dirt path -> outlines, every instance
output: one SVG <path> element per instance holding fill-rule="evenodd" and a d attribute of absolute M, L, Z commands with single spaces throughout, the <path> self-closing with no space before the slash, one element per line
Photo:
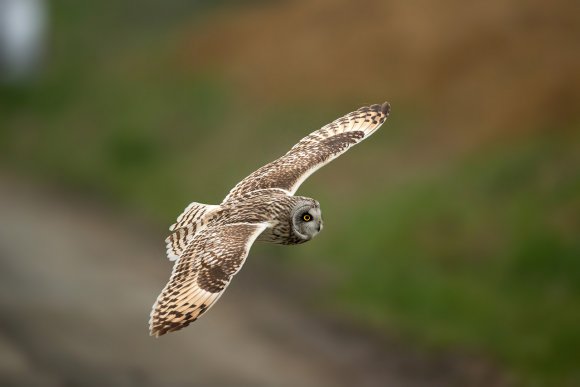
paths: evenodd
<path fill-rule="evenodd" d="M 155 340 L 147 335 L 147 320 L 150 307 L 169 274 L 171 265 L 164 257 L 162 230 L 154 230 L 136 221 L 72 196 L 3 178 L 0 184 L 0 386 L 54 385 L 111 386 L 401 386 L 502 385 L 495 373 L 454 356 L 425 355 L 393 343 L 379 342 L 332 319 L 315 317 L 288 299 L 288 295 L 275 291 L 259 278 L 259 258 L 247 266 L 214 309 L 188 329 Z"/>

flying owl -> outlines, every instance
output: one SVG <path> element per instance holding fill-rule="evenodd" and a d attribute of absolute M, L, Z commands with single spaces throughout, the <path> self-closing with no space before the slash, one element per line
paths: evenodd
<path fill-rule="evenodd" d="M 386 103 L 363 107 L 340 118 L 303 138 L 282 157 L 258 169 L 236 185 L 219 205 L 210 205 L 193 202 L 184 211 L 170 228 L 171 234 L 166 239 L 168 259 L 175 261 L 171 277 L 154 304 L 150 317 L 150 334 L 157 337 L 185 327 L 205 313 L 221 296 L 233 277 L 241 268 L 255 240 L 286 245 L 300 244 L 309 241 L 322 230 L 323 224 L 319 202 L 313 199 L 294 195 L 301 183 L 314 172 L 375 132 L 384 122 L 389 114 L 390 104 Z"/>

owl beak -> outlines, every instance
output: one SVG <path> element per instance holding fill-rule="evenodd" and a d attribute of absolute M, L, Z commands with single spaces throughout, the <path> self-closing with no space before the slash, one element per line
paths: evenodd
<path fill-rule="evenodd" d="M 320 232 L 323 228 L 323 223 L 321 222 L 319 222 L 317 227 L 317 231 Z"/>

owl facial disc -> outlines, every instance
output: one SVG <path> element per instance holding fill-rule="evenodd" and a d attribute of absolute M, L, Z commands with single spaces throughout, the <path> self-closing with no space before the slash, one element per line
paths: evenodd
<path fill-rule="evenodd" d="M 322 230 L 323 226 L 323 222 L 320 208 L 318 202 L 312 201 L 301 203 L 295 207 L 292 216 L 292 225 L 294 233 L 302 239 L 305 240 L 310 240 Z"/>

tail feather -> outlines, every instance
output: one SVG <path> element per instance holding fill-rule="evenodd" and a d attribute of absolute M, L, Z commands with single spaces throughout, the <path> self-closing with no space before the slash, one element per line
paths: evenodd
<path fill-rule="evenodd" d="M 219 206 L 215 205 L 210 205 L 193 202 L 179 215 L 176 222 L 168 229 L 173 232 L 166 238 L 167 254 L 169 260 L 173 261 L 179 258 L 197 231 L 203 226 L 203 222 L 206 215 Z"/>

